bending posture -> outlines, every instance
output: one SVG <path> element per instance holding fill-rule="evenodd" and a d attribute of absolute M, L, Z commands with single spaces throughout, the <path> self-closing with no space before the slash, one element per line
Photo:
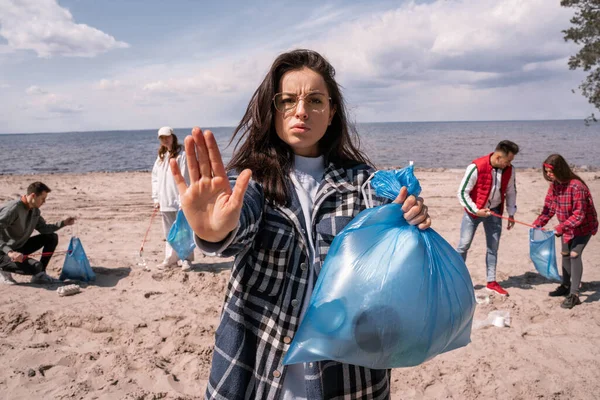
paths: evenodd
<path fill-rule="evenodd" d="M 502 296 L 508 296 L 508 292 L 497 283 L 496 276 L 497 256 L 502 229 L 502 218 L 491 216 L 492 212 L 502 215 L 505 201 L 510 219 L 507 225 L 509 231 L 514 225 L 514 215 L 517 209 L 516 200 L 515 170 L 512 166 L 512 162 L 519 149 L 518 145 L 508 140 L 499 142 L 494 152 L 473 161 L 468 167 L 459 187 L 458 194 L 459 201 L 465 210 L 460 229 L 460 239 L 457 251 L 466 262 L 467 254 L 478 226 L 483 223 L 487 246 L 486 261 L 487 289 Z"/>
<path fill-rule="evenodd" d="M 173 133 L 173 129 L 169 127 L 161 127 L 158 132 L 158 137 L 160 144 L 158 151 L 158 155 L 152 170 L 152 197 L 155 208 L 159 208 L 161 212 L 164 235 L 167 237 L 170 230 L 176 219 L 177 213 L 180 208 L 180 204 L 179 195 L 175 181 L 172 174 L 169 170 L 169 160 L 173 159 L 177 164 L 182 172 L 186 182 L 190 182 L 186 166 L 186 156 L 182 145 L 178 144 L 177 136 Z M 193 251 L 186 260 L 180 260 L 178 255 L 167 241 L 165 247 L 165 256 L 164 261 L 157 266 L 158 269 L 165 269 L 180 264 L 183 271 L 188 271 L 192 269 L 191 263 L 194 259 Z"/>
<path fill-rule="evenodd" d="M 570 309 L 582 303 L 579 298 L 579 289 L 583 272 L 582 253 L 592 235 L 596 234 L 598 230 L 598 219 L 590 191 L 584 181 L 572 171 L 565 159 L 560 154 L 552 154 L 544 161 L 542 169 L 544 178 L 551 183 L 546 196 L 543 210 L 534 222 L 533 226 L 544 227 L 554 215 L 560 223 L 554 227 L 556 236 L 562 236 L 562 284 L 555 290 L 548 294 L 553 297 L 567 296 L 561 307 Z"/>
<path fill-rule="evenodd" d="M 206 395 L 210 399 L 310 399 L 357 398 L 388 399 L 390 391 L 390 372 L 327 361 L 283 366 L 282 361 L 305 313 L 313 288 L 333 239 L 353 217 L 366 207 L 359 189 L 374 170 L 367 165 L 367 157 L 354 145 L 341 92 L 334 78 L 334 69 L 320 54 L 309 50 L 295 50 L 279 56 L 254 94 L 243 118 L 233 134 L 241 136 L 240 144 L 228 166 L 228 176 L 213 134 L 195 127 L 185 140 L 186 152 L 198 156 L 188 158 L 191 181 L 189 188 L 179 173 L 177 163 L 171 162 L 181 196 L 183 211 L 197 236 L 196 241 L 201 250 L 235 257 L 221 320 L 215 336 L 216 341 Z M 395 201 L 403 204 L 406 220 L 424 230 L 432 224 L 421 198 L 407 197 L 405 187 Z"/>
<path fill-rule="evenodd" d="M 58 242 L 58 236 L 55 232 L 65 226 L 74 224 L 76 218 L 70 217 L 54 224 L 48 224 L 41 215 L 40 208 L 46 201 L 50 188 L 41 182 L 34 182 L 28 186 L 27 194 L 18 199 L 13 200 L 0 207 L 0 283 L 9 284 L 16 284 L 11 274 L 12 272 L 24 275 L 32 275 L 31 283 L 50 283 L 58 281 L 45 273 Z M 42 249 L 42 255 L 39 261 L 26 256 L 39 250 Z M 39 235 L 31 236 L 34 229 L 38 231 Z"/>

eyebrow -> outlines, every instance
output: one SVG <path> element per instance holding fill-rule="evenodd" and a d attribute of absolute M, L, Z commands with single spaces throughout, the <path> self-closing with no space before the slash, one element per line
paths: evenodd
<path fill-rule="evenodd" d="M 318 90 L 310 90 L 306 93 L 311 94 L 321 94 L 325 95 L 326 94 Z M 283 91 L 280 93 L 286 94 L 290 94 L 297 95 L 297 93 L 293 92 L 289 92 Z"/>

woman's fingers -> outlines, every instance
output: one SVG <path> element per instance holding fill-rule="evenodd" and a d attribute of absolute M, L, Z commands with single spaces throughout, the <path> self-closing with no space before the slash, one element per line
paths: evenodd
<path fill-rule="evenodd" d="M 404 185 L 400 190 L 399 194 L 397 197 L 393 202 L 394 203 L 400 204 L 404 203 L 407 197 L 408 191 L 406 187 Z M 404 211 L 404 206 L 403 209 Z"/>
<path fill-rule="evenodd" d="M 187 185 L 182 175 L 179 167 L 177 163 L 176 159 L 170 159 L 169 163 L 177 188 L 181 197 L 182 196 L 184 195 L 187 189 Z"/>
<path fill-rule="evenodd" d="M 404 216 L 407 221 L 411 221 L 414 218 L 420 215 L 425 211 L 426 212 L 427 208 L 424 204 L 422 198 L 416 198 L 411 195 L 405 201 L 401 209 L 404 211 Z"/>
<path fill-rule="evenodd" d="M 190 182 L 197 182 L 200 177 L 199 167 L 195 147 L 195 143 L 193 138 L 191 135 L 187 135 L 184 141 L 186 157 L 187 161 L 188 169 L 190 173 Z"/>
<path fill-rule="evenodd" d="M 199 127 L 194 127 L 192 130 L 192 136 L 194 140 L 196 147 L 196 154 L 197 156 L 200 174 L 200 178 L 205 177 L 212 178 L 211 168 L 210 165 L 210 161 L 203 133 Z"/>
<path fill-rule="evenodd" d="M 408 191 L 406 187 L 402 187 L 398 196 L 394 201 L 394 203 L 402 204 L 402 210 L 404 213 L 405 220 L 411 225 L 418 225 L 418 229 L 426 229 L 430 227 L 431 223 L 431 219 L 428 214 L 428 207 L 424 204 L 424 200 L 420 197 L 416 197 L 412 195 L 408 196 Z"/>
<path fill-rule="evenodd" d="M 231 195 L 229 199 L 229 202 L 232 208 L 241 208 L 243 203 L 245 193 L 247 189 L 252 173 L 250 169 L 244 169 L 239 175 L 237 179 Z"/>
<path fill-rule="evenodd" d="M 419 229 L 422 230 L 428 229 L 431 225 L 431 219 L 428 215 L 424 222 L 420 223 L 418 226 Z"/>
<path fill-rule="evenodd" d="M 422 223 L 426 221 L 427 217 L 428 217 L 427 206 L 423 205 L 422 209 L 421 210 L 418 214 L 413 217 L 409 218 L 406 218 L 407 222 L 411 225 L 417 225 Z"/>
<path fill-rule="evenodd" d="M 219 177 L 226 178 L 226 171 L 222 159 L 221 154 L 219 149 L 215 138 L 213 134 L 210 130 L 206 130 L 204 134 L 205 143 L 207 148 L 210 164 L 214 177 Z"/>

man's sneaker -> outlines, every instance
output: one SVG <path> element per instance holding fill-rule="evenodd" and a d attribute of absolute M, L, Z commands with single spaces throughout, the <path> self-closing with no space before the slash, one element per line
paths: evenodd
<path fill-rule="evenodd" d="M 166 270 L 172 267 L 176 266 L 176 263 L 169 262 L 168 260 L 164 260 L 164 261 L 156 266 L 157 269 L 160 270 Z"/>
<path fill-rule="evenodd" d="M 182 260 L 181 265 L 181 267 L 182 271 L 186 272 L 191 270 L 193 268 L 188 260 Z"/>
<path fill-rule="evenodd" d="M 562 284 L 561 285 L 557 287 L 554 291 L 548 293 L 550 297 L 554 297 L 567 296 L 570 292 L 570 287 L 569 287 Z"/>
<path fill-rule="evenodd" d="M 52 277 L 48 275 L 44 272 L 41 272 L 31 277 L 31 283 L 38 284 L 44 284 L 57 283 L 61 282 L 60 280 Z"/>
<path fill-rule="evenodd" d="M 9 272 L 0 270 L 0 284 L 10 285 L 14 285 L 17 283 L 13 278 L 11 273 Z"/>
<path fill-rule="evenodd" d="M 494 282 L 488 282 L 487 287 L 486 285 L 487 290 L 500 295 L 503 296 L 509 296 L 508 292 L 503 289 L 496 281 L 492 281 Z"/>
<path fill-rule="evenodd" d="M 578 305 L 582 304 L 578 296 L 574 294 L 569 294 L 561 305 L 561 307 L 567 309 L 571 309 L 577 305 Z"/>

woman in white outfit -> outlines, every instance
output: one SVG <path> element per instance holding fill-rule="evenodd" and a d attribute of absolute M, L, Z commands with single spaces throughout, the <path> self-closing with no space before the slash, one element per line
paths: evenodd
<path fill-rule="evenodd" d="M 169 159 L 176 159 L 178 165 L 181 170 L 185 180 L 189 183 L 189 175 L 187 167 L 186 156 L 182 145 L 178 144 L 178 140 L 171 127 L 163 127 L 158 130 L 158 138 L 160 141 L 160 146 L 158 150 L 158 156 L 154 164 L 152 172 L 152 197 L 155 208 L 159 208 L 161 212 L 164 233 L 166 238 L 176 218 L 176 215 L 180 208 L 179 193 L 172 174 L 169 168 Z M 165 246 L 165 260 L 156 267 L 159 269 L 165 269 L 180 264 L 183 271 L 187 271 L 191 270 L 191 263 L 194 259 L 193 251 L 186 260 L 179 261 L 178 255 L 167 242 Z"/>

